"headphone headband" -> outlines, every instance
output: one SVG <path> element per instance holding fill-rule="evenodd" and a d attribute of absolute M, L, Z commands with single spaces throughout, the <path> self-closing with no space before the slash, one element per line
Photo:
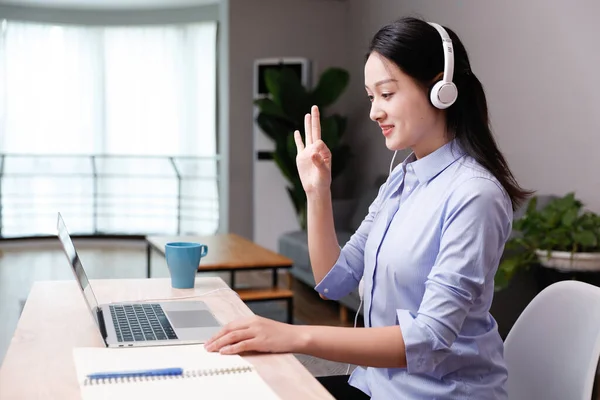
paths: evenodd
<path fill-rule="evenodd" d="M 444 67 L 443 78 L 433 86 L 430 97 L 433 105 L 438 108 L 443 109 L 448 107 L 455 102 L 458 94 L 456 86 L 453 82 L 454 56 L 452 40 L 447 32 L 441 25 L 429 21 L 428 24 L 435 28 L 441 36 L 444 55 Z"/>
<path fill-rule="evenodd" d="M 449 35 L 445 29 L 440 25 L 436 23 L 430 22 L 428 23 L 435 28 L 439 33 L 442 38 L 444 55 L 445 59 L 444 66 L 444 74 L 443 78 L 444 82 L 452 82 L 453 78 L 454 60 L 453 46 L 452 41 Z"/>

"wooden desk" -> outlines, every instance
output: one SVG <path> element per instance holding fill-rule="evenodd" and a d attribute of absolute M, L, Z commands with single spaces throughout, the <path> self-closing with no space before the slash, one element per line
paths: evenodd
<path fill-rule="evenodd" d="M 81 398 L 72 352 L 75 347 L 103 347 L 104 345 L 75 281 L 47 281 L 35 283 L 29 296 L 0 370 L 0 399 L 56 399 L 65 400 Z M 258 372 L 282 399 L 334 399 L 292 354 L 259 354 L 244 357 L 257 367 Z M 140 279 L 92 280 L 91 284 L 100 303 L 171 298 L 198 295 L 227 286 L 222 279 L 214 277 L 199 278 L 194 289 L 171 289 L 169 279 Z M 199 298 L 207 303 L 221 322 L 226 323 L 238 317 L 252 315 L 251 311 L 231 290 L 221 290 Z"/>
<path fill-rule="evenodd" d="M 292 260 L 258 245 L 247 239 L 235 234 L 220 234 L 204 236 L 146 236 L 147 248 L 147 277 L 151 278 L 151 255 L 153 250 L 164 256 L 165 252 L 165 245 L 170 242 L 194 242 L 208 245 L 208 254 L 201 259 L 197 272 L 230 272 L 230 287 L 234 289 L 243 301 L 263 301 L 284 300 L 287 304 L 288 323 L 293 323 L 293 293 L 291 289 L 291 277 L 288 273 L 288 289 L 278 288 L 278 270 L 282 268 L 289 269 L 294 265 Z M 236 287 L 235 278 L 235 273 L 240 271 L 259 270 L 262 269 L 272 269 L 272 286 L 268 288 L 248 288 L 240 289 Z"/>
<path fill-rule="evenodd" d="M 233 279 L 235 271 L 269 269 L 273 270 L 273 286 L 277 286 L 277 269 L 283 268 L 288 269 L 294 264 L 292 260 L 277 253 L 267 249 L 247 239 L 235 234 L 218 234 L 203 236 L 146 236 L 148 253 L 147 277 L 150 277 L 150 253 L 153 249 L 165 256 L 165 245 L 170 242 L 194 242 L 208 245 L 207 255 L 201 259 L 198 272 L 230 272 Z M 229 286 L 235 288 L 235 278 Z"/>

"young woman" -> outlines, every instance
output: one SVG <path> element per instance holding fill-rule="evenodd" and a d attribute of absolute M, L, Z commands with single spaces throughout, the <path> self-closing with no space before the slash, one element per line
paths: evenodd
<path fill-rule="evenodd" d="M 308 245 L 317 290 L 323 297 L 336 300 L 348 294 L 364 280 L 364 328 L 353 328 L 288 325 L 258 317 L 232 322 L 206 344 L 208 350 L 230 354 L 250 351 L 303 353 L 331 360 L 359 365 L 351 376 L 323 378 L 322 382 L 337 398 L 412 399 L 506 399 L 507 372 L 503 358 L 503 344 L 495 321 L 489 312 L 494 292 L 494 276 L 511 229 L 513 211 L 530 193 L 519 187 L 493 138 L 489 125 L 486 98 L 481 84 L 471 69 L 466 51 L 455 32 L 414 18 L 403 18 L 382 28 L 372 39 L 364 70 L 366 94 L 371 103 L 370 118 L 380 126 L 387 147 L 391 150 L 411 149 L 411 155 L 394 169 L 380 190 L 361 226 L 342 248 L 338 245 L 333 224 L 330 185 L 331 153 L 321 139 L 318 109 L 314 106 L 305 120 L 305 141 L 296 131 L 297 165 L 308 200 Z M 444 76 L 455 85 L 436 85 Z M 441 40 L 447 34 L 452 42 Z M 448 79 L 451 66 L 454 77 Z"/>

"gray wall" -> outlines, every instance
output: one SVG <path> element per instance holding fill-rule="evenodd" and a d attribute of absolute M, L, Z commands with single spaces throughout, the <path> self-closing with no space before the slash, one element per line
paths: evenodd
<path fill-rule="evenodd" d="M 486 90 L 493 127 L 497 141 L 518 180 L 524 186 L 542 193 L 564 194 L 573 190 L 593 211 L 600 212 L 600 114 L 597 110 L 600 105 L 600 52 L 596 51 L 600 28 L 596 18 L 600 15 L 600 2 L 593 0 L 564 1 L 560 0 L 499 1 L 495 2 L 472 0 L 457 2 L 445 2 L 433 0 L 350 0 L 350 67 L 354 76 L 363 76 L 363 47 L 380 26 L 399 16 L 415 15 L 449 26 L 460 36 L 468 51 L 474 72 L 478 75 Z M 353 85 L 350 112 L 354 117 L 352 140 L 356 148 L 366 149 L 360 160 L 362 184 L 387 169 L 392 154 L 386 149 L 376 126 L 368 118 L 368 105 L 360 85 Z"/>
<path fill-rule="evenodd" d="M 217 73 L 218 77 L 217 88 L 218 93 L 217 98 L 218 111 L 217 120 L 218 141 L 217 146 L 219 153 L 221 157 L 219 165 L 219 174 L 221 181 L 219 187 L 219 207 L 221 214 L 218 232 L 229 232 L 229 209 L 230 205 L 229 194 L 229 118 L 229 7 L 229 0 L 220 0 L 219 5 L 219 23 L 217 35 L 218 37 L 218 66 Z"/>
<path fill-rule="evenodd" d="M 313 82 L 325 68 L 332 66 L 347 66 L 347 40 L 348 4 L 344 2 L 319 0 L 229 0 L 229 169 L 230 198 L 229 211 L 229 231 L 251 238 L 253 233 L 252 198 L 252 188 L 253 106 L 252 102 L 253 62 L 255 58 L 304 56 L 312 61 Z M 352 85 L 361 85 L 361 81 L 353 80 Z M 343 103 L 341 98 L 338 106 L 341 107 Z"/>

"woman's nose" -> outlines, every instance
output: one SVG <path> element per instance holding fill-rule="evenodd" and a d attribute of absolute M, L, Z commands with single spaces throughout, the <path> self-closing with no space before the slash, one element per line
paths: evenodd
<path fill-rule="evenodd" d="M 383 118 L 384 114 L 383 110 L 379 107 L 377 105 L 374 101 L 371 105 L 370 114 L 369 113 L 370 117 L 371 120 L 376 121 L 380 120 Z"/>

